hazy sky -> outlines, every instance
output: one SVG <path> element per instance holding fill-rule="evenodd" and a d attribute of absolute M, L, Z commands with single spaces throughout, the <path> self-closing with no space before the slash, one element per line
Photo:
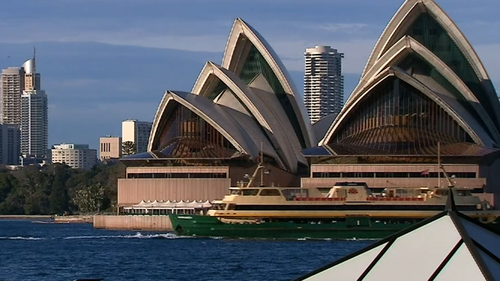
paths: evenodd
<path fill-rule="evenodd" d="M 158 105 L 166 89 L 190 91 L 205 61 L 221 62 L 223 52 L 234 18 L 240 17 L 259 31 L 275 50 L 290 72 L 297 86 L 301 91 L 305 48 L 316 45 L 330 45 L 345 53 L 343 69 L 346 77 L 345 96 L 350 94 L 378 37 L 403 0 L 264 0 L 40 0 L 5 1 L 0 10 L 0 68 L 19 66 L 32 55 L 33 45 L 37 48 L 37 70 L 42 74 L 42 87 L 49 96 L 49 145 L 60 143 L 86 143 L 97 149 L 99 136 L 121 134 L 121 121 L 125 119 L 153 120 Z M 500 84 L 500 17 L 500 0 L 436 0 L 438 4 L 450 15 L 477 51 L 497 89 Z"/>

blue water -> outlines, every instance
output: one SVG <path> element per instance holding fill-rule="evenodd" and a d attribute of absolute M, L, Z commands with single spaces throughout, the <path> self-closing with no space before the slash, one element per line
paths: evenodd
<path fill-rule="evenodd" d="M 79 278 L 103 278 L 103 281 L 122 280 L 291 280 L 355 251 L 369 245 L 375 241 L 315 241 L 300 239 L 295 241 L 238 239 L 198 238 L 179 237 L 170 233 L 134 232 L 124 231 L 96 230 L 89 224 L 67 224 L 37 223 L 27 220 L 0 220 L 0 281 L 19 280 L 73 280 Z"/>

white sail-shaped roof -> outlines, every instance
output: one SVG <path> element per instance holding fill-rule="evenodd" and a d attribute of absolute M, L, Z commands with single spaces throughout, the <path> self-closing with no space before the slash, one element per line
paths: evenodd
<path fill-rule="evenodd" d="M 225 50 L 222 63 L 222 67 L 234 73 L 239 76 L 245 71 L 245 63 L 248 61 L 252 48 L 255 48 L 262 64 L 261 67 L 269 67 L 269 73 L 267 69 L 263 71 L 271 76 L 273 81 L 267 81 L 273 85 L 273 90 L 268 94 L 281 95 L 286 95 L 287 102 L 282 101 L 284 109 L 291 120 L 294 124 L 294 130 L 298 138 L 303 138 L 303 147 L 309 147 L 316 144 L 316 139 L 312 130 L 304 103 L 289 74 L 282 62 L 271 47 L 261 35 L 252 27 L 240 18 L 237 18 L 234 22 Z M 275 92 L 279 88 L 282 92 Z"/>
<path fill-rule="evenodd" d="M 484 67 L 472 47 L 454 23 L 433 0 L 406 0 L 387 26 L 375 46 L 363 72 L 361 79 L 340 113 L 319 142 L 319 146 L 336 146 L 346 153 L 374 154 L 378 155 L 401 154 L 418 155 L 435 153 L 437 143 L 460 144 L 495 150 L 500 146 L 500 104 L 498 98 Z M 421 132 L 434 132 L 432 136 L 420 139 Z M 459 155 L 460 151 L 450 151 L 450 155 Z M 398 136 L 393 138 L 384 138 L 385 135 Z M 418 103 L 423 103 L 422 107 L 414 107 Z M 443 126 L 434 124 L 447 124 Z"/>
<path fill-rule="evenodd" d="M 239 77 L 232 72 L 212 62 L 207 62 L 201 72 L 193 88 L 192 93 L 194 94 L 213 99 L 215 104 L 221 104 L 239 111 L 253 117 L 265 130 L 268 140 L 272 143 L 275 148 L 279 148 L 279 152 L 282 160 L 290 170 L 295 170 L 298 163 L 308 163 L 300 152 L 301 148 L 296 135 L 290 134 L 294 129 L 289 121 L 276 96 L 272 92 L 272 88 L 266 91 L 252 86 L 260 79 L 256 78 L 250 85 L 245 84 Z M 229 92 L 225 91 L 220 93 L 218 87 L 221 84 L 227 87 Z"/>
<path fill-rule="evenodd" d="M 406 0 L 390 21 L 374 48 L 363 72 L 363 76 L 388 49 L 397 41 L 402 37 L 406 29 L 423 13 L 430 13 L 448 33 L 469 60 L 477 75 L 482 79 L 489 79 L 488 75 L 478 56 L 466 38 L 453 21 L 433 0 Z"/>
<path fill-rule="evenodd" d="M 204 97 L 185 92 L 175 91 L 167 91 L 164 96 L 159 108 L 152 127 L 152 131 L 149 145 L 151 150 L 162 134 L 162 130 L 161 125 L 166 117 L 171 104 L 179 104 L 187 108 L 199 116 L 212 126 L 218 130 L 240 153 L 249 155 L 254 158 L 258 156 L 262 148 L 263 153 L 272 157 L 276 158 L 278 163 L 280 163 L 279 158 L 272 146 L 259 128 L 259 125 L 249 116 L 243 114 L 230 108 L 216 104 Z"/>
<path fill-rule="evenodd" d="M 148 151 L 154 152 L 157 158 L 175 156 L 188 158 L 207 155 L 211 150 L 216 157 L 216 149 L 222 150 L 226 159 L 242 157 L 255 160 L 261 151 L 267 157 L 271 157 L 270 162 L 280 168 L 293 173 L 298 171 L 300 166 L 307 166 L 307 161 L 300 151 L 317 143 L 303 103 L 285 67 L 269 45 L 256 30 L 237 17 L 234 23 L 225 50 L 222 65 L 211 62 L 207 62 L 198 76 L 191 93 L 167 90 L 157 110 L 150 135 Z M 200 131 L 205 125 L 204 121 L 216 130 L 215 134 L 223 136 L 224 140 L 216 139 L 206 132 Z M 183 113 L 186 108 L 202 119 L 194 121 L 175 119 L 176 118 L 191 118 Z M 176 142 L 181 143 L 184 154 L 177 153 L 179 145 L 171 145 Z M 172 123 L 174 119 L 184 124 L 182 128 Z M 166 115 L 170 113 L 174 117 L 170 120 Z M 201 122 L 199 126 L 188 122 Z M 180 110 L 173 113 L 173 108 Z M 175 107 L 178 103 L 183 107 Z M 234 152 L 231 157 L 226 156 Z M 230 145 L 223 141 L 228 140 Z"/>
<path fill-rule="evenodd" d="M 462 80 L 466 79 L 469 84 L 476 84 L 472 90 L 481 102 L 498 130 L 500 130 L 500 109 L 496 93 L 487 72 L 477 54 L 462 32 L 450 17 L 436 4 L 434 0 L 406 0 L 391 20 L 380 37 L 373 50 L 368 60 L 362 75 L 361 79 L 370 76 L 369 72 L 391 47 L 406 34 L 411 33 L 416 37 L 414 24 L 424 14 L 429 15 L 431 19 L 437 23 L 438 27 L 442 29 L 453 45 L 449 51 L 451 53 L 456 52 L 456 54 L 451 56 L 443 52 L 439 47 L 446 47 L 445 39 L 428 39 L 428 47 L 432 45 L 435 52 L 440 54 L 449 59 L 446 64 L 453 65 L 456 71 L 460 72 L 459 76 Z M 470 67 L 472 74 L 464 70 L 464 67 Z M 440 31 L 431 26 L 433 32 L 439 33 Z M 492 104 L 483 104 L 488 102 Z M 424 41 L 427 39 L 420 39 Z"/>
<path fill-rule="evenodd" d="M 500 235 L 492 230 L 464 215 L 455 211 L 453 205 L 451 209 L 406 230 L 378 242 L 369 247 L 335 262 L 298 279 L 311 281 L 334 280 L 412 280 L 416 281 L 425 280 L 500 280 Z"/>

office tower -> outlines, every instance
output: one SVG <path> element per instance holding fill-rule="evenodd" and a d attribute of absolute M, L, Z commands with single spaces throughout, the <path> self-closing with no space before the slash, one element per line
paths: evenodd
<path fill-rule="evenodd" d="M 313 123 L 326 116 L 333 114 L 339 114 L 343 105 L 344 79 L 342 75 L 342 58 L 345 56 L 329 46 L 317 46 L 313 48 L 307 48 L 305 52 L 304 98 L 306 107 L 309 113 L 310 120 Z"/>
<path fill-rule="evenodd" d="M 31 90 L 29 91 L 23 91 L 21 98 L 21 154 L 25 157 L 34 157 L 38 159 L 47 159 L 48 135 L 48 105 L 47 96 L 43 90 Z"/>
<path fill-rule="evenodd" d="M 100 138 L 100 142 L 99 157 L 100 161 L 105 161 L 115 159 L 119 159 L 122 155 L 122 139 L 121 137 L 113 136 L 105 136 L 107 137 L 102 137 Z"/>
<path fill-rule="evenodd" d="M 97 163 L 97 149 L 90 149 L 87 144 L 57 144 L 59 145 L 54 145 L 52 149 L 51 148 L 52 163 L 63 163 L 75 169 L 89 169 Z"/>
<path fill-rule="evenodd" d="M 122 121 L 122 143 L 129 142 L 133 142 L 135 146 L 135 153 L 146 152 L 148 144 L 150 132 L 152 126 L 152 122 L 148 122 L 135 120 L 129 120 L 131 119 Z M 125 154 L 129 154 L 124 151 L 123 152 Z"/>
<path fill-rule="evenodd" d="M 0 163 L 7 165 L 19 165 L 20 139 L 20 130 L 18 125 L 2 124 L 0 126 Z"/>

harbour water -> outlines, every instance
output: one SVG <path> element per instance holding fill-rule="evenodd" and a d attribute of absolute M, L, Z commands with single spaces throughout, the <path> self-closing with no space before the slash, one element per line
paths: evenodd
<path fill-rule="evenodd" d="M 326 240 L 316 241 L 305 238 L 291 241 L 277 240 L 264 240 L 179 237 L 171 233 L 157 233 L 101 230 L 93 229 L 92 224 L 57 224 L 46 221 L 14 220 L 0 220 L 0 281 L 23 280 L 62 280 L 66 281 L 82 278 L 103 278 L 103 281 L 122 280 L 291 280 L 319 267 L 371 244 L 373 240 L 356 240 L 348 241 Z"/>

